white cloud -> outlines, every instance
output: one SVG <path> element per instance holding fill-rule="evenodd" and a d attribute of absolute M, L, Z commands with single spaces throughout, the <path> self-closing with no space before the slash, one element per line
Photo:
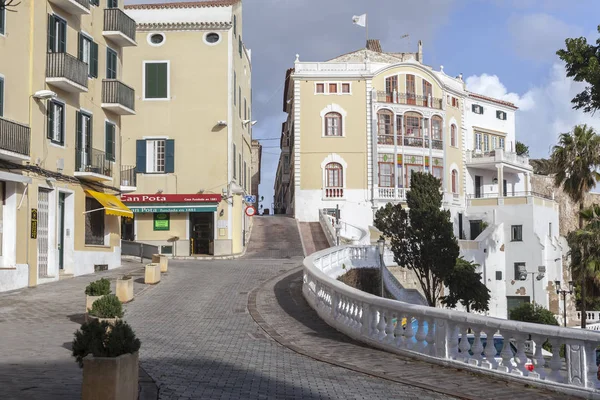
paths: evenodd
<path fill-rule="evenodd" d="M 546 78 L 541 85 L 533 88 L 522 95 L 508 92 L 496 75 L 492 76 L 486 74 L 467 78 L 467 88 L 481 94 L 513 102 L 519 106 L 516 118 L 516 131 L 517 139 L 530 146 L 530 155 L 535 158 L 548 157 L 552 147 L 556 142 L 559 134 L 572 130 L 575 125 L 586 124 L 593 127 L 600 133 L 600 118 L 573 109 L 571 101 L 575 95 L 583 90 L 585 84 L 576 82 L 566 76 L 564 64 L 556 62 L 552 65 Z"/>
<path fill-rule="evenodd" d="M 532 96 L 528 91 L 524 96 L 520 96 L 516 93 L 509 93 L 506 87 L 501 82 L 497 75 L 489 75 L 484 73 L 484 74 L 477 76 L 471 76 L 466 79 L 466 84 L 469 91 L 507 101 L 514 103 L 517 106 L 523 111 L 529 110 L 534 107 L 534 100 Z"/>

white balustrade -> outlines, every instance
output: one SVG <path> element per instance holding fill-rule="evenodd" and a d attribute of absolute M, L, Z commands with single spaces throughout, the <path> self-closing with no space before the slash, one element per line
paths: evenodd
<path fill-rule="evenodd" d="M 338 277 L 352 268 L 363 267 L 377 268 L 379 264 L 377 249 L 373 246 L 339 246 L 315 253 L 304 260 L 304 275 L 303 294 L 308 302 L 329 325 L 357 340 L 394 353 L 422 357 L 429 361 L 438 360 L 468 369 L 500 375 L 505 379 L 514 379 L 551 387 L 557 390 L 589 397 L 599 397 L 595 350 L 600 342 L 600 332 L 504 320 L 461 311 L 431 307 L 382 298 L 357 290 L 337 281 Z M 552 346 L 552 355 L 545 358 L 542 346 L 547 340 Z M 497 340 L 502 340 L 503 345 L 500 351 L 496 348 Z M 567 357 L 559 351 L 564 344 Z"/>

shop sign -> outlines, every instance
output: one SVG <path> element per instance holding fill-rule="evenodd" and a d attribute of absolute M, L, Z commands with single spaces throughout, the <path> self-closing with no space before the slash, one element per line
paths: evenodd
<path fill-rule="evenodd" d="M 36 239 L 37 237 L 37 222 L 38 224 L 37 216 L 38 214 L 37 209 L 32 209 L 31 212 L 31 239 Z"/>
<path fill-rule="evenodd" d="M 154 231 L 166 231 L 170 230 L 170 214 L 168 213 L 154 213 Z"/>
<path fill-rule="evenodd" d="M 222 201 L 222 196 L 218 194 L 142 194 L 138 195 L 124 194 L 121 197 L 121 201 L 125 203 L 218 203 Z"/>
<path fill-rule="evenodd" d="M 216 205 L 214 208 L 198 206 L 199 207 L 179 207 L 175 208 L 171 207 L 162 207 L 158 206 L 156 207 L 132 207 L 131 210 L 134 214 L 145 213 L 159 213 L 182 212 L 212 212 L 216 211 Z"/>

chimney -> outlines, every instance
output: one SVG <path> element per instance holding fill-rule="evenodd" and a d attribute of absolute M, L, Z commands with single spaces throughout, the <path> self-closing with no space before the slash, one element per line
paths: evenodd
<path fill-rule="evenodd" d="M 366 48 L 369 50 L 380 53 L 382 53 L 382 48 L 379 40 L 377 39 L 368 39 L 366 44 Z"/>
<path fill-rule="evenodd" d="M 423 63 L 423 57 L 422 46 L 422 42 L 423 41 L 419 40 L 418 45 L 418 52 L 417 61 L 420 61 L 418 62 Z"/>

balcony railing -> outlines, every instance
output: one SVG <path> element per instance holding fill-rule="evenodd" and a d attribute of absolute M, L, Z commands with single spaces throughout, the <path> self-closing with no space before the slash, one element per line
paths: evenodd
<path fill-rule="evenodd" d="M 385 187 L 379 187 L 378 189 L 379 199 L 386 200 L 399 200 L 403 201 L 406 200 L 406 195 L 407 189 L 403 188 Z"/>
<path fill-rule="evenodd" d="M 89 0 L 50 0 L 50 2 L 60 7 L 71 14 L 78 15 L 83 15 L 90 14 L 90 4 Z"/>
<path fill-rule="evenodd" d="M 443 150 L 443 141 L 438 139 L 432 139 L 432 148 L 434 149 Z"/>
<path fill-rule="evenodd" d="M 494 150 L 485 152 L 478 150 L 474 150 L 467 153 L 467 163 L 477 164 L 501 162 L 506 162 L 530 169 L 532 168 L 529 163 L 529 157 L 520 156 L 513 152 L 506 151 L 500 147 Z"/>
<path fill-rule="evenodd" d="M 342 188 L 324 188 L 323 191 L 323 198 L 326 199 L 340 199 L 344 197 L 344 189 Z"/>
<path fill-rule="evenodd" d="M 85 88 L 87 88 L 88 76 L 88 67 L 86 63 L 67 53 L 47 53 L 46 78 L 62 78 L 72 82 Z"/>
<path fill-rule="evenodd" d="M 521 197 L 532 196 L 542 198 L 548 200 L 554 200 L 552 196 L 532 191 L 524 191 L 508 192 L 509 191 L 502 193 L 502 197 Z M 499 192 L 491 192 L 489 193 L 470 194 L 466 196 L 470 199 L 485 198 L 495 198 L 499 197 Z"/>
<path fill-rule="evenodd" d="M 117 41 L 122 45 L 135 45 L 136 33 L 136 24 L 134 20 L 128 16 L 119 8 L 108 8 L 104 10 L 104 19 L 103 34 L 110 37 L 112 39 Z M 123 42 L 117 38 L 121 35 L 126 38 Z M 112 32 L 116 32 L 118 34 L 113 37 Z"/>
<path fill-rule="evenodd" d="M 408 93 L 387 92 L 383 91 L 377 91 L 377 101 L 380 102 L 409 105 L 415 105 L 419 106 L 432 108 L 437 109 L 442 109 L 443 102 L 442 99 L 429 96 L 425 96 Z"/>
<path fill-rule="evenodd" d="M 105 152 L 95 149 L 76 149 L 76 172 L 101 175 L 107 177 L 112 177 L 112 165 L 110 160 L 106 156 Z"/>
<path fill-rule="evenodd" d="M 137 172 L 135 166 L 126 165 L 122 165 L 121 168 L 120 187 L 137 187 Z"/>
<path fill-rule="evenodd" d="M 27 157 L 30 155 L 30 148 L 31 130 L 28 126 L 4 119 L 0 117 L 0 150 L 2 150 L 18 154 Z M 0 158 L 3 156 L 0 153 Z"/>
<path fill-rule="evenodd" d="M 116 79 L 104 79 L 102 87 L 102 101 L 103 107 L 110 108 L 114 108 L 113 105 L 117 108 L 125 108 L 128 112 L 116 112 L 120 114 L 133 113 L 135 109 L 135 93 L 134 89 Z"/>

